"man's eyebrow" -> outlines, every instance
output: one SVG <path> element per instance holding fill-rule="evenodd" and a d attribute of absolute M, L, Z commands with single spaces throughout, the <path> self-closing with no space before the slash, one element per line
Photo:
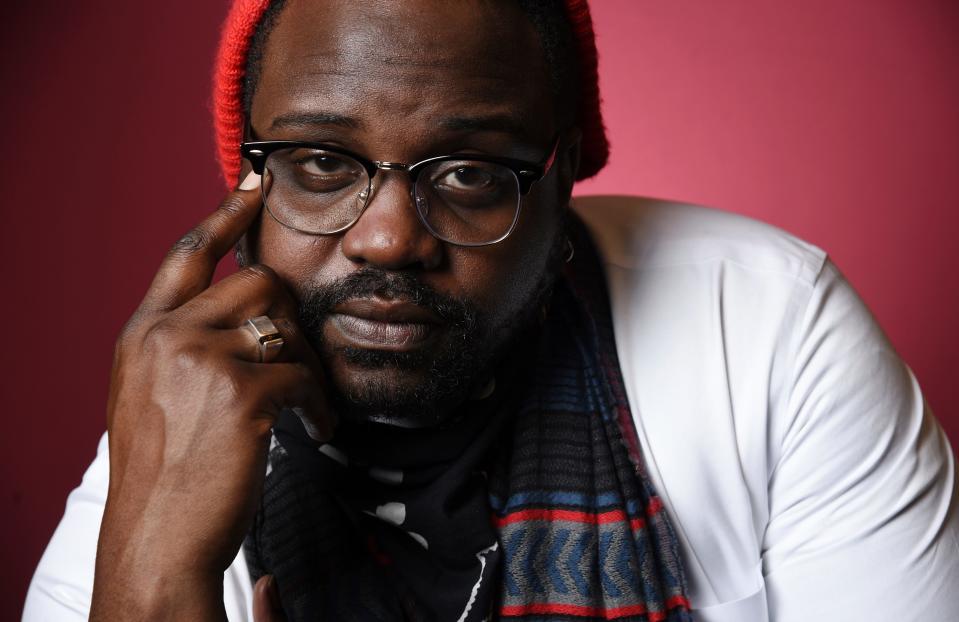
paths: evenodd
<path fill-rule="evenodd" d="M 440 128 L 451 131 L 495 131 L 518 135 L 528 134 L 526 126 L 522 121 L 515 117 L 503 114 L 504 115 L 472 116 L 453 116 L 442 118 L 440 122 Z"/>
<path fill-rule="evenodd" d="M 270 126 L 270 130 L 285 128 L 300 129 L 313 127 L 321 125 L 333 125 L 351 129 L 358 129 L 362 127 L 362 122 L 354 118 L 334 113 L 324 112 L 295 112 L 280 115 L 274 118 Z"/>
<path fill-rule="evenodd" d="M 492 114 L 473 116 L 449 116 L 439 119 L 439 127 L 445 131 L 464 132 L 494 131 L 519 136 L 527 135 L 527 126 L 519 118 L 506 114 Z M 323 125 L 332 125 L 350 129 L 362 129 L 364 125 L 361 120 L 351 117 L 335 113 L 319 112 L 292 112 L 280 115 L 273 119 L 269 129 L 308 129 Z"/>

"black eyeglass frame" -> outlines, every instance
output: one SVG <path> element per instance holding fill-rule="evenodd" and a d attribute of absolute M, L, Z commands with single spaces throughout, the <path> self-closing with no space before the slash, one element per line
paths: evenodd
<path fill-rule="evenodd" d="M 543 163 L 533 163 L 516 159 L 469 153 L 452 154 L 431 157 L 412 164 L 371 160 L 351 151 L 318 142 L 283 140 L 261 141 L 248 141 L 241 144 L 241 155 L 250 162 L 254 173 L 262 176 L 269 156 L 276 151 L 299 148 L 319 150 L 351 158 L 365 168 L 371 186 L 378 170 L 394 170 L 405 171 L 410 177 L 410 189 L 412 202 L 416 205 L 415 190 L 418 176 L 428 165 L 444 161 L 468 160 L 501 165 L 512 171 L 518 182 L 520 200 L 512 223 L 507 231 L 495 240 L 478 243 L 464 243 L 451 240 L 435 231 L 414 206 L 418 218 L 433 236 L 450 244 L 468 247 L 488 246 L 503 241 L 513 232 L 522 208 L 522 197 L 528 194 L 534 184 L 542 179 L 550 172 L 559 148 L 561 137 L 557 137 L 548 158 Z M 310 235 L 334 235 L 346 231 L 356 223 L 365 211 L 366 205 L 350 223 L 334 231 L 328 232 L 315 232 L 299 229 L 277 219 L 267 204 L 267 210 L 277 222 L 288 228 Z"/>

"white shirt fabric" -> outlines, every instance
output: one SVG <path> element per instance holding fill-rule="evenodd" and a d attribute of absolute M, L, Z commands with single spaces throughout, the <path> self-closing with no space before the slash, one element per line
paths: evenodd
<path fill-rule="evenodd" d="M 895 352 L 863 304 L 823 251 L 769 225 L 718 210 L 632 197 L 577 198 L 574 206 L 592 231 L 606 265 L 619 358 L 650 478 L 665 504 L 680 541 L 696 619 L 705 622 L 805 622 L 809 620 L 954 622 L 959 619 L 959 516 L 956 505 L 956 468 L 949 444 L 922 397 L 916 379 Z M 68 498 L 66 511 L 36 571 L 26 601 L 23 620 L 85 620 L 89 611 L 97 536 L 108 484 L 108 458 L 105 437 L 81 484 Z M 241 553 L 224 577 L 224 599 L 231 622 L 252 621 L 250 579 Z"/>

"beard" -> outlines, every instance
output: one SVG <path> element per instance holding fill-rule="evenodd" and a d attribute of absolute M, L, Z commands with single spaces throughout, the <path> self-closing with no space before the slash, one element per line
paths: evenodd
<path fill-rule="evenodd" d="M 361 370 L 344 387 L 330 382 L 328 397 L 338 417 L 345 422 L 374 422 L 401 427 L 427 427 L 441 424 L 450 419 L 457 406 L 494 382 L 494 371 L 502 359 L 518 346 L 521 338 L 534 336 L 559 271 L 565 238 L 558 235 L 544 270 L 528 298 L 517 306 L 521 311 L 497 323 L 469 300 L 452 297 L 438 292 L 409 273 L 365 267 L 335 282 L 303 292 L 299 309 L 299 323 L 306 337 L 328 370 L 333 358 L 339 356 L 353 369 Z M 440 318 L 445 329 L 441 342 L 427 351 L 398 352 L 348 347 L 331 348 L 323 338 L 324 326 L 336 306 L 350 299 L 370 298 L 374 296 L 406 300 L 428 309 Z M 406 382 L 394 380 L 403 376 L 416 381 Z M 363 370 L 388 373 L 362 373 Z"/>
<path fill-rule="evenodd" d="M 423 380 L 411 386 L 389 382 L 377 374 L 359 375 L 357 382 L 345 387 L 331 386 L 329 397 L 338 416 L 348 421 L 374 421 L 407 427 L 428 426 L 441 420 L 440 412 L 446 404 L 465 398 L 477 377 L 489 367 L 494 352 L 484 346 L 490 325 L 481 312 L 467 301 L 440 294 L 411 275 L 365 267 L 331 284 L 305 292 L 299 308 L 299 325 L 325 365 L 335 356 L 341 356 L 350 366 L 364 370 L 390 370 L 395 374 L 414 374 Z M 396 352 L 342 346 L 332 353 L 322 337 L 323 328 L 334 307 L 348 300 L 373 296 L 404 299 L 430 310 L 441 320 L 445 330 L 444 338 L 438 349 L 430 352 Z"/>

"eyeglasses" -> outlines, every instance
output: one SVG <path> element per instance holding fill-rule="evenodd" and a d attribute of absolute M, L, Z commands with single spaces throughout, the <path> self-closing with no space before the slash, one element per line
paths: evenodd
<path fill-rule="evenodd" d="M 405 171 L 410 176 L 412 204 L 420 221 L 434 237 L 454 245 L 474 247 L 495 244 L 509 236 L 518 221 L 522 200 L 534 184 L 547 175 L 553 164 L 559 144 L 558 138 L 547 160 L 540 164 L 511 159 L 470 154 L 432 157 L 412 164 L 368 160 L 351 152 L 319 143 L 295 141 L 259 141 L 242 143 L 241 153 L 252 165 L 253 171 L 260 174 L 264 205 L 273 218 L 286 227 L 311 235 L 329 235 L 344 232 L 357 222 L 370 201 L 373 193 L 372 181 L 379 170 Z"/>

